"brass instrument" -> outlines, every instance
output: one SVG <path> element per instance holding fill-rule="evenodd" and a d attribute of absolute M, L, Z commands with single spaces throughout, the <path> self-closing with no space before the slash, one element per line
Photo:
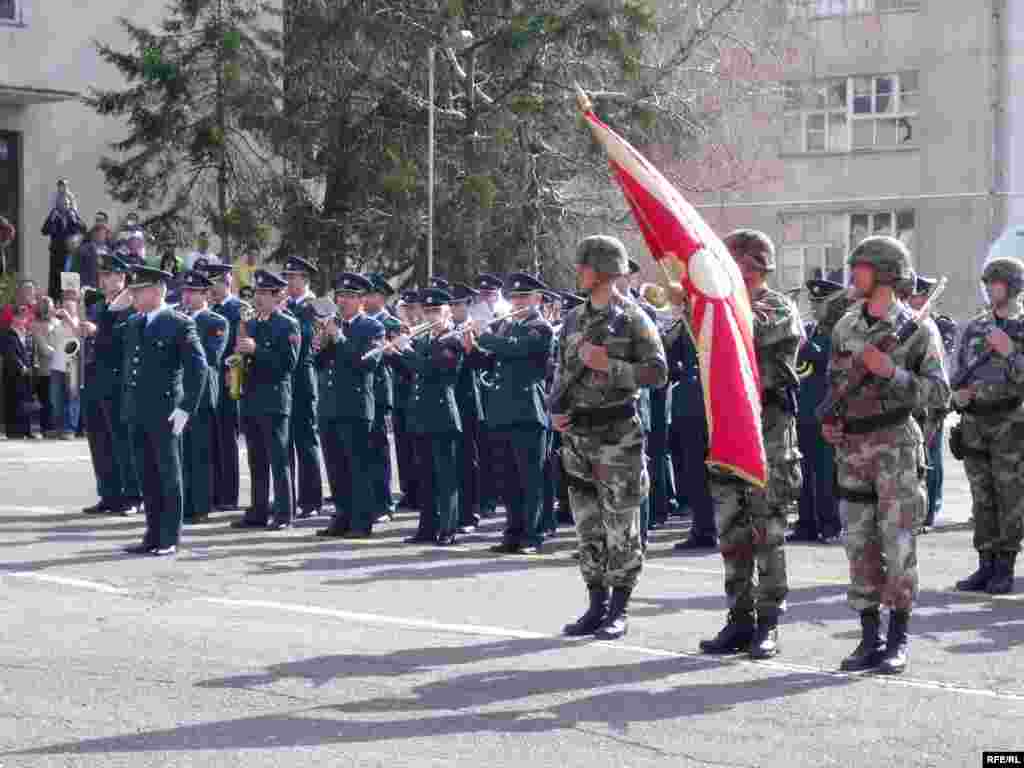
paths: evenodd
<path fill-rule="evenodd" d="M 249 362 L 249 357 L 239 352 L 235 352 L 224 360 L 225 378 L 229 396 L 233 400 L 240 400 L 244 394 Z M 248 337 L 247 323 L 254 318 L 255 312 L 251 307 L 243 305 L 240 311 L 240 318 L 238 332 L 239 339 Z"/>
<path fill-rule="evenodd" d="M 75 395 L 79 390 L 81 386 L 81 360 L 80 356 L 81 348 L 81 341 L 77 338 L 73 338 L 66 341 L 64 350 L 66 357 L 66 388 L 68 397 L 74 399 Z"/>
<path fill-rule="evenodd" d="M 411 339 L 419 336 L 430 331 L 445 322 L 444 320 L 438 320 L 436 321 L 428 321 L 412 327 L 406 335 Z M 396 348 L 397 339 L 372 349 L 365 353 L 361 359 L 363 361 L 376 357 L 378 359 L 386 353 L 392 351 Z"/>

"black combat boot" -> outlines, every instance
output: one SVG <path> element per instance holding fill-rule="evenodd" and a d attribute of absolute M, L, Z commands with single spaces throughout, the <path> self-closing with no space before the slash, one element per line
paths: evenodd
<path fill-rule="evenodd" d="M 957 582 L 956 589 L 960 591 L 986 591 L 994 571 L 994 554 L 987 552 L 979 552 L 979 566 L 977 570 L 968 577 Z"/>
<path fill-rule="evenodd" d="M 996 557 L 992 577 L 988 584 L 987 589 L 989 594 L 996 595 L 1009 594 L 1013 589 L 1016 553 L 1002 553 Z"/>
<path fill-rule="evenodd" d="M 752 659 L 769 659 L 779 654 L 778 629 L 778 622 L 779 616 L 778 611 L 758 611 L 755 633 L 751 642 L 750 655 Z"/>
<path fill-rule="evenodd" d="M 733 611 L 728 614 L 727 623 L 714 639 L 702 640 L 699 645 L 701 652 L 709 654 L 726 654 L 749 651 L 754 638 L 756 626 L 753 614 Z"/>
<path fill-rule="evenodd" d="M 626 635 L 628 630 L 628 605 L 632 589 L 631 587 L 614 587 L 607 615 L 604 621 L 594 634 L 597 639 L 606 640 L 613 640 L 618 639 Z"/>
<path fill-rule="evenodd" d="M 885 651 L 886 645 L 881 633 L 880 626 L 881 624 L 879 610 L 876 608 L 861 612 L 862 639 L 855 651 L 841 662 L 840 670 L 849 672 L 862 671 L 875 668 L 880 664 Z"/>
<path fill-rule="evenodd" d="M 877 670 L 883 674 L 901 674 L 906 668 L 909 659 L 907 630 L 909 619 L 909 611 L 901 610 L 891 610 L 890 615 L 886 648 L 883 658 Z"/>
<path fill-rule="evenodd" d="M 573 637 L 593 634 L 601 625 L 606 615 L 608 603 L 608 589 L 600 585 L 590 585 L 588 589 L 590 603 L 588 609 L 576 622 L 566 625 L 563 629 L 563 634 Z"/>

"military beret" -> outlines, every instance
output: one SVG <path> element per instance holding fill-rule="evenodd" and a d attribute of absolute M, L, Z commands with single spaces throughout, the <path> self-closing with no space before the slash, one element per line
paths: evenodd
<path fill-rule="evenodd" d="M 938 282 L 935 278 L 928 278 L 918 274 L 915 281 L 914 292 L 915 295 L 920 295 L 930 293 L 936 286 Z"/>
<path fill-rule="evenodd" d="M 319 271 L 315 265 L 303 258 L 296 256 L 290 256 L 287 259 L 281 273 L 282 275 L 301 274 L 306 276 L 317 274 Z"/>
<path fill-rule="evenodd" d="M 837 292 L 844 290 L 844 286 L 834 281 L 825 279 L 811 279 L 805 284 L 811 301 L 820 301 Z"/>
<path fill-rule="evenodd" d="M 254 298 L 255 292 L 254 288 L 251 286 L 243 286 L 239 291 L 239 297 L 245 300 L 250 301 Z"/>
<path fill-rule="evenodd" d="M 488 273 L 484 273 L 479 276 L 476 282 L 476 289 L 483 291 L 494 291 L 501 290 L 503 286 L 503 281 L 496 275 Z"/>
<path fill-rule="evenodd" d="M 372 286 L 372 292 L 386 296 L 390 296 L 394 295 L 396 291 L 382 274 L 376 273 L 366 275 Z"/>
<path fill-rule="evenodd" d="M 260 269 L 255 271 L 253 277 L 255 290 L 268 291 L 279 291 L 287 286 L 287 281 L 279 275 L 268 270 Z"/>
<path fill-rule="evenodd" d="M 363 295 L 374 291 L 374 287 L 371 281 L 359 274 L 350 272 L 342 272 L 336 279 L 334 283 L 334 293 L 340 293 L 358 295 Z"/>
<path fill-rule="evenodd" d="M 195 290 L 205 290 L 210 288 L 212 283 L 207 275 L 199 271 L 193 269 L 185 272 L 182 277 L 182 284 L 184 288 Z"/>
<path fill-rule="evenodd" d="M 450 294 L 451 294 L 453 303 L 469 302 L 479 295 L 478 291 L 464 283 L 456 283 L 451 286 Z"/>
<path fill-rule="evenodd" d="M 539 280 L 531 275 L 521 272 L 516 272 L 508 275 L 507 286 L 507 291 L 510 295 L 517 294 L 524 294 L 547 290 L 547 287 Z"/>
<path fill-rule="evenodd" d="M 438 307 L 452 304 L 452 295 L 446 291 L 439 289 L 433 288 L 422 291 L 421 298 L 421 303 L 426 307 Z"/>
<path fill-rule="evenodd" d="M 449 281 L 442 277 L 437 276 L 430 278 L 429 284 L 429 288 L 447 291 L 450 289 L 451 285 Z"/>
<path fill-rule="evenodd" d="M 132 281 L 131 288 L 140 288 L 149 287 L 161 283 L 167 283 L 175 278 L 172 274 L 163 270 L 143 265 L 135 264 L 131 266 Z"/>
<path fill-rule="evenodd" d="M 565 292 L 562 296 L 562 308 L 564 312 L 568 312 L 577 307 L 585 303 L 585 299 L 569 292 Z"/>

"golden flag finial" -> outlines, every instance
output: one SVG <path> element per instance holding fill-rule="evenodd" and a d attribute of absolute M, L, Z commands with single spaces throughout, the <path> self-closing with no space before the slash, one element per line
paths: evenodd
<path fill-rule="evenodd" d="M 576 81 L 575 86 L 577 94 L 577 103 L 580 110 L 584 114 L 593 111 L 593 103 L 585 91 L 580 84 Z"/>

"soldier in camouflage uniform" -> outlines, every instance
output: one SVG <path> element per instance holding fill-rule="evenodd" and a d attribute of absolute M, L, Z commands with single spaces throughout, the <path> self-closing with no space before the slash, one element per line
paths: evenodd
<path fill-rule="evenodd" d="M 667 362 L 656 326 L 638 305 L 615 288 L 616 277 L 629 274 L 627 249 L 614 237 L 593 236 L 582 240 L 577 251 L 577 271 L 580 287 L 590 299 L 567 315 L 558 338 L 558 365 L 550 399 L 552 426 L 562 434 L 562 458 L 580 549 L 580 568 L 589 593 L 589 609 L 563 632 L 570 636 L 593 634 L 600 639 L 616 639 L 627 633 L 627 605 L 643 564 L 640 530 L 640 507 L 651 486 L 645 465 L 643 429 L 637 411 L 638 392 L 643 387 L 662 387 L 667 380 Z"/>
<path fill-rule="evenodd" d="M 946 406 L 949 389 L 944 369 L 941 340 L 933 323 L 918 322 L 909 308 L 895 297 L 900 285 L 910 278 L 910 255 L 903 242 L 888 236 L 871 236 L 862 241 L 849 256 L 854 290 L 866 300 L 836 323 L 829 365 L 830 385 L 843 393 L 851 376 L 865 369 L 870 375 L 860 387 L 851 387 L 840 403 L 840 421 L 827 420 L 822 427 L 824 438 L 836 446 L 838 491 L 841 515 L 848 527 L 846 547 L 850 568 L 849 605 L 861 615 L 862 639 L 856 650 L 841 663 L 842 670 L 855 671 L 877 668 L 882 673 L 901 673 L 906 667 L 908 655 L 907 625 L 918 588 L 915 532 L 925 513 L 923 433 L 913 412 Z M 914 331 L 889 354 L 880 349 L 887 336 Z M 880 636 L 880 604 L 891 607 L 887 641 Z"/>
<path fill-rule="evenodd" d="M 700 642 L 701 651 L 714 654 L 749 651 L 752 658 L 769 658 L 778 654 L 778 624 L 788 591 L 784 545 L 788 508 L 798 500 L 802 483 L 795 415 L 799 380 L 796 374 L 797 355 L 804 336 L 797 308 L 788 297 L 766 287 L 767 274 L 775 269 L 774 245 L 766 234 L 753 230 L 737 230 L 723 240 L 741 270 L 751 299 L 754 318 L 754 335 L 762 394 L 762 431 L 769 464 L 767 488 L 759 489 L 739 478 L 717 470 L 712 473 L 711 485 L 715 508 L 715 519 L 725 574 L 725 590 L 729 606 L 728 622 L 715 638 Z"/>
<path fill-rule="evenodd" d="M 1024 264 L 1016 258 L 995 258 L 984 268 L 983 278 L 992 306 L 966 324 L 957 350 L 954 403 L 962 415 L 955 447 L 963 459 L 973 496 L 974 546 L 979 554 L 979 570 L 956 584 L 959 590 L 1004 594 L 1012 592 L 1015 562 L 1024 532 L 1024 477 L 1020 474 L 1024 459 L 1024 320 L 1022 316 L 1020 296 L 1024 283 Z"/>

